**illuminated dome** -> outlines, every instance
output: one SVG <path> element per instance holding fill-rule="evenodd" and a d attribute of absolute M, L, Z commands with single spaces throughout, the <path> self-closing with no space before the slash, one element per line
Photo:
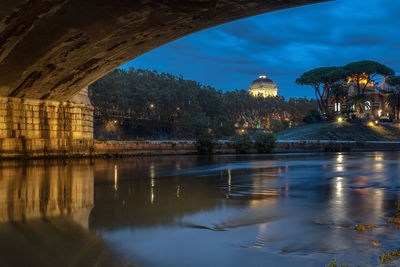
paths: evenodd
<path fill-rule="evenodd" d="M 277 93 L 278 89 L 275 83 L 270 79 L 269 79 L 265 76 L 259 76 L 259 78 L 252 82 L 249 88 L 249 94 L 255 97 L 273 97 L 277 96 Z"/>

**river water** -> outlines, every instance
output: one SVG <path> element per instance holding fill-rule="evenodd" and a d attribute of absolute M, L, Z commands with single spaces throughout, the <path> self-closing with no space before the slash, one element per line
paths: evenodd
<path fill-rule="evenodd" d="M 338 263 L 354 266 L 375 266 L 384 250 L 400 249 L 400 231 L 386 223 L 386 219 L 395 215 L 400 194 L 400 152 L 370 152 L 363 153 L 290 154 L 270 155 L 226 155 L 210 157 L 178 156 L 98 160 L 40 161 L 0 161 L 0 266 L 233 266 L 324 266 L 335 258 Z M 355 224 L 374 225 L 373 229 L 361 233 L 354 230 Z"/>

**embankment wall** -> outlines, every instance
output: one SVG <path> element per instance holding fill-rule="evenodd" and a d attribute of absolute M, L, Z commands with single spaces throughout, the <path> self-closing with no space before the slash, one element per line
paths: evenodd
<path fill-rule="evenodd" d="M 196 145 L 194 141 L 146 141 L 142 142 L 138 141 L 95 141 L 93 155 L 98 156 L 141 156 L 164 155 L 174 155 L 197 154 Z M 323 141 L 310 140 L 306 141 L 296 140 L 290 141 L 278 141 L 273 153 L 290 153 L 319 152 L 337 152 L 360 151 L 383 151 L 400 150 L 400 142 L 375 142 L 335 141 L 321 140 Z M 217 154 L 232 154 L 236 152 L 232 142 L 226 141 L 219 141 L 214 152 Z M 255 149 L 251 149 L 248 153 L 256 153 Z"/>

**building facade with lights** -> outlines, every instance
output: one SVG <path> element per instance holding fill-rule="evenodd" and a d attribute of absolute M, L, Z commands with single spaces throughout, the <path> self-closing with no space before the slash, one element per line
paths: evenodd
<path fill-rule="evenodd" d="M 278 89 L 275 83 L 270 79 L 263 75 L 264 76 L 259 76 L 259 78 L 252 82 L 248 90 L 250 95 L 254 97 L 264 97 L 262 98 L 271 97 L 276 97 L 278 93 Z"/>
<path fill-rule="evenodd" d="M 368 82 L 367 76 L 366 78 L 360 77 L 358 83 L 363 87 L 365 86 L 364 94 L 367 96 L 367 100 L 365 104 L 365 109 L 362 115 L 366 117 L 371 117 L 385 119 L 391 119 L 394 117 L 392 109 L 387 105 L 386 100 L 391 92 L 395 89 L 387 83 L 385 77 L 383 77 L 382 83 Z M 331 97 L 328 102 L 329 103 L 328 108 L 332 111 L 339 114 L 345 112 L 349 112 L 356 113 L 355 106 L 350 103 L 349 98 L 357 94 L 357 80 L 351 77 L 348 77 L 347 82 L 347 86 L 348 94 L 346 98 L 335 99 L 335 97 Z M 324 95 L 324 99 L 330 96 Z M 356 114 L 358 117 L 362 114 Z"/>

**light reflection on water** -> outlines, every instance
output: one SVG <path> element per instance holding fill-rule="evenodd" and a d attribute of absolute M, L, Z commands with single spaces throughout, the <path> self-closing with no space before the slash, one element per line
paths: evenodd
<path fill-rule="evenodd" d="M 400 182 L 398 177 L 400 152 L 372 152 L 368 153 L 296 154 L 258 156 L 230 156 L 198 157 L 194 156 L 139 158 L 106 160 L 8 162 L 0 162 L 0 257 L 10 265 L 20 264 L 18 255 L 23 253 L 32 266 L 49 266 L 98 262 L 102 265 L 184 266 L 296 266 L 323 266 L 335 258 L 341 263 L 356 266 L 375 265 L 383 250 L 400 248 L 398 244 L 399 233 L 384 221 L 394 214 L 399 196 Z M 375 228 L 364 233 L 354 231 L 354 224 L 373 224 Z M 45 251 L 51 258 L 37 256 L 38 249 Z M 372 241 L 383 243 L 382 247 L 371 246 Z M 30 238 L 23 234 L 28 231 L 37 238 Z M 73 243 L 68 237 L 75 237 Z"/>

